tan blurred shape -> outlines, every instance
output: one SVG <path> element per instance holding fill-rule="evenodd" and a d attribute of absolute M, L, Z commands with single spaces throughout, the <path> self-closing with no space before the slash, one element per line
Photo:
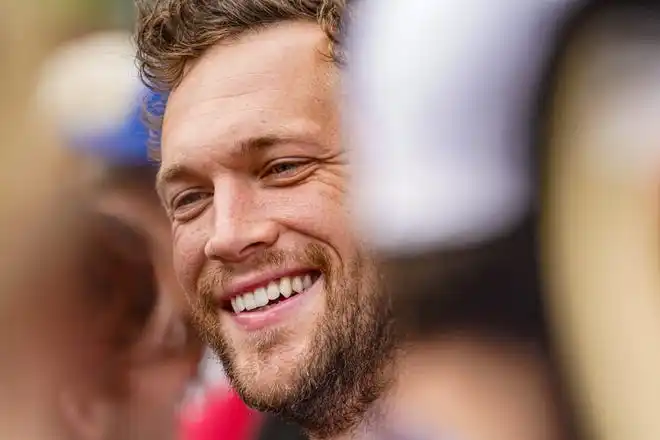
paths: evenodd
<path fill-rule="evenodd" d="M 0 3 L 0 130 L 0 244 L 3 250 L 0 259 L 0 346 L 2 353 L 0 364 L 0 438 L 42 439 L 54 437 L 52 406 L 54 395 L 49 393 L 47 379 L 58 369 L 48 351 L 59 348 L 58 326 L 51 322 L 44 322 L 44 317 L 57 316 L 57 310 L 49 309 L 51 299 L 58 299 L 60 282 L 58 266 L 64 258 L 68 236 L 66 230 L 72 198 L 67 192 L 72 189 L 73 163 L 60 147 L 42 119 L 28 110 L 38 67 L 45 55 L 54 44 L 66 21 L 66 10 L 57 2 L 8 0 Z M 64 358 L 67 352 L 52 352 Z"/>
<path fill-rule="evenodd" d="M 660 438 L 660 316 L 660 199 L 658 191 L 660 123 L 660 31 L 656 20 L 620 14 L 602 17 L 584 30 L 569 50 L 563 64 L 554 110 L 544 229 L 545 261 L 550 289 L 549 304 L 555 327 L 589 438 L 603 439 L 654 440 Z"/>
<path fill-rule="evenodd" d="M 65 169 L 65 163 L 70 160 L 58 146 L 52 133 L 40 118 L 28 110 L 38 66 L 52 44 L 58 22 L 49 14 L 49 9 L 55 9 L 54 2 L 11 1 L 0 4 L 0 61 L 3 67 L 0 71 L 0 163 L 2 169 L 0 176 L 0 199 L 4 205 L 0 212 L 0 232 L 3 249 L 13 249 L 12 253 L 2 252 L 1 260 L 3 271 L 0 283 L 8 282 L 8 274 L 17 274 L 21 271 L 12 270 L 13 265 L 22 263 L 17 253 L 25 249 L 24 242 L 29 236 L 32 220 L 44 221 L 42 209 L 50 210 L 49 204 L 54 201 L 54 191 L 59 191 L 64 185 L 52 185 L 55 181 L 63 183 L 64 177 L 69 174 Z"/>

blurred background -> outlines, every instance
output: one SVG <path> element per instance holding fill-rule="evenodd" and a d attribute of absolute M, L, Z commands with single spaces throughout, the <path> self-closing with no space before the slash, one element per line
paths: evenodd
<path fill-rule="evenodd" d="M 0 57 L 3 68 L 0 74 L 0 144 L 2 187 L 1 241 L 6 252 L 2 256 L 0 311 L 2 317 L 0 375 L 1 438 L 204 438 L 204 428 L 196 425 L 216 397 L 222 408 L 228 390 L 220 365 L 205 353 L 188 326 L 183 298 L 170 269 L 169 227 L 152 186 L 157 164 L 148 158 L 148 131 L 141 114 L 149 95 L 136 74 L 132 36 L 135 19 L 134 3 L 129 0 L 63 0 L 55 2 L 3 2 L 0 6 Z M 123 342 L 105 342 L 121 333 Z M 131 388 L 118 395 L 114 392 L 121 387 Z M 148 229 L 151 235 L 135 232 Z"/>
<path fill-rule="evenodd" d="M 402 426 L 427 426 L 426 432 L 463 432 L 456 438 L 523 440 L 529 431 L 540 439 L 577 438 L 656 440 L 660 438 L 660 250 L 660 12 L 654 2 L 588 2 L 583 10 L 553 9 L 551 30 L 562 28 L 567 16 L 575 17 L 563 33 L 539 34 L 535 16 L 552 2 L 501 3 L 498 14 L 469 15 L 484 5 L 418 1 L 371 3 L 371 19 L 356 25 L 354 48 L 364 59 L 348 72 L 356 129 L 351 133 L 366 146 L 354 159 L 362 171 L 355 194 L 363 201 L 358 223 L 382 254 L 394 287 L 415 291 L 399 309 L 420 348 L 409 359 L 406 391 L 399 402 Z M 135 18 L 132 0 L 81 0 L 33 1 L 4 0 L 0 6 L 0 213 L 0 438 L 165 439 L 255 438 L 263 417 L 246 408 L 228 388 L 221 367 L 194 336 L 184 298 L 170 270 L 169 226 L 152 188 L 157 164 L 148 156 L 149 132 L 140 113 L 152 94 L 139 83 L 131 38 Z M 437 267 L 469 267 L 466 278 L 440 278 L 468 294 L 453 301 L 423 294 L 438 281 Z M 405 31 L 419 50 L 401 51 L 388 26 L 399 7 L 420 24 Z M 477 146 L 468 155 L 429 153 L 434 147 L 464 142 Z M 433 32 L 446 28 L 447 51 L 457 58 L 439 61 L 429 54 L 442 52 Z M 507 34 L 509 52 L 482 44 L 519 25 L 524 32 Z M 487 129 L 502 122 L 488 114 L 516 120 L 501 139 Z M 530 150 L 534 151 L 509 163 L 510 147 Z M 518 105 L 534 94 L 543 110 Z M 399 196 L 406 213 L 390 213 L 390 205 Z M 455 17 L 471 17 L 464 29 L 453 25 Z M 435 189 L 410 196 L 413 184 Z M 454 103 L 476 102 L 480 112 Z M 390 143 L 392 148 L 378 151 L 366 148 Z M 405 106 L 431 113 L 426 119 Z M 376 155 L 383 167 L 367 166 Z M 451 124 L 433 124 L 442 114 Z M 439 411 L 448 426 L 437 426 Z M 508 423 L 521 429 L 496 430 Z M 301 434 L 286 430 L 283 439 Z"/>

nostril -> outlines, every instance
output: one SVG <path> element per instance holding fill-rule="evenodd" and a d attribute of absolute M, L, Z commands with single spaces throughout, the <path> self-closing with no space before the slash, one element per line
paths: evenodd
<path fill-rule="evenodd" d="M 269 218 L 267 213 L 261 212 L 265 207 L 249 206 L 240 208 L 240 212 L 236 210 L 230 210 L 221 214 L 216 212 L 212 233 L 205 246 L 205 254 L 208 259 L 231 262 L 241 262 L 273 246 L 278 240 L 281 226 L 275 221 Z"/>
<path fill-rule="evenodd" d="M 270 246 L 264 242 L 258 242 L 256 243 L 252 243 L 242 249 L 239 256 L 243 260 L 244 260 L 257 253 L 265 251 Z"/>
<path fill-rule="evenodd" d="M 212 239 L 207 242 L 204 249 L 205 255 L 207 259 L 229 263 L 238 263 L 243 262 L 268 249 L 270 245 L 264 242 L 251 242 L 246 245 L 244 241 L 235 240 L 231 241 L 227 240 L 221 241 L 217 239 Z"/>

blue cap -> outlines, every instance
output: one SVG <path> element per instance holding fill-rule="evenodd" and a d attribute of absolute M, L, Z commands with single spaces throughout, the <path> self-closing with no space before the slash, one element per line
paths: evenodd
<path fill-rule="evenodd" d="M 113 165 L 134 166 L 153 164 L 155 160 L 150 157 L 150 149 L 158 146 L 159 133 L 148 126 L 145 113 L 162 116 L 165 102 L 161 95 L 148 91 L 143 91 L 135 100 L 125 118 L 117 125 L 108 130 L 80 135 L 80 134 L 70 136 L 70 143 L 73 148 L 83 153 L 96 157 Z"/>

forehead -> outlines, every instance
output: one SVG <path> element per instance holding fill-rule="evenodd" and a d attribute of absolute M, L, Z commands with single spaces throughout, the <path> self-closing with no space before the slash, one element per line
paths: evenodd
<path fill-rule="evenodd" d="M 190 66 L 182 82 L 170 95 L 164 120 L 161 157 L 163 164 L 174 162 L 193 148 L 200 149 L 234 146 L 242 140 L 248 138 L 286 136 L 289 131 L 312 130 L 326 124 L 334 109 L 329 103 L 333 101 L 335 72 L 334 66 L 324 54 L 327 49 L 327 40 L 320 28 L 314 23 L 293 22 L 281 24 L 242 36 L 235 40 L 215 46 Z"/>

